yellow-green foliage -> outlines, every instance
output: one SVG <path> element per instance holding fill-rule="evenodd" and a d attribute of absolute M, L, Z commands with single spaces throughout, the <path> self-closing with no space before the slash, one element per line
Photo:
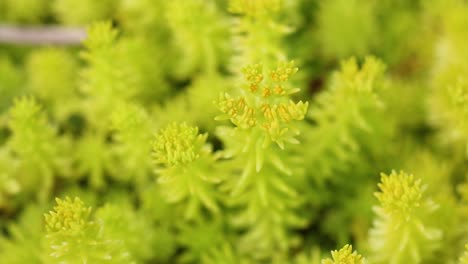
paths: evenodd
<path fill-rule="evenodd" d="M 131 263 L 131 257 L 128 251 L 125 250 L 125 245 L 122 241 L 115 237 L 116 233 L 108 234 L 106 221 L 94 221 L 90 219 L 91 207 L 87 207 L 77 196 L 73 199 L 67 197 L 63 200 L 56 198 L 57 205 L 54 210 L 44 215 L 46 232 L 44 249 L 47 253 L 45 255 L 47 262 L 54 263 L 66 262 L 69 263 Z"/>
<path fill-rule="evenodd" d="M 322 260 L 322 264 L 361 264 L 365 263 L 365 259 L 355 251 L 353 253 L 352 246 L 347 244 L 342 248 L 339 250 L 335 250 L 331 252 L 332 256 L 332 259 L 326 259 Z"/>
<path fill-rule="evenodd" d="M 443 133 L 439 135 L 442 142 L 455 146 L 461 147 L 463 151 L 467 151 L 468 135 L 467 115 L 468 111 L 467 105 L 468 85 L 465 79 L 468 72 L 468 66 L 465 59 L 468 58 L 468 52 L 464 44 L 468 38 L 468 31 L 466 28 L 466 18 L 465 14 L 468 9 L 468 7 L 460 1 L 448 1 L 440 12 L 440 16 L 446 16 L 443 33 L 438 40 L 436 48 L 436 56 L 437 61 L 434 66 L 434 77 L 432 83 L 432 94 L 429 98 L 431 115 L 430 119 L 435 126 L 439 128 Z"/>
<path fill-rule="evenodd" d="M 29 89 L 41 99 L 47 102 L 53 109 L 58 118 L 64 118 L 74 111 L 76 111 L 77 105 L 77 88 L 76 90 L 77 83 L 76 72 L 78 69 L 76 58 L 68 52 L 60 49 L 47 48 L 35 51 L 31 53 L 28 59 L 26 68 L 27 72 Z M 54 72 L 55 78 L 50 78 L 50 72 Z"/>
<path fill-rule="evenodd" d="M 241 13 L 245 14 L 249 16 L 255 16 L 272 11 L 278 11 L 278 10 L 282 4 L 283 0 L 262 0 L 258 1 L 252 0 L 231 0 L 229 4 L 230 11 L 236 13 Z"/>
<path fill-rule="evenodd" d="M 48 12 L 49 6 L 49 2 L 46 0 L 4 0 L 0 5 L 1 10 L 0 14 L 5 17 L 0 17 L 0 21 L 6 20 L 11 21 L 22 23 L 36 23 L 44 19 Z"/>
<path fill-rule="evenodd" d="M 108 19 L 112 17 L 115 6 L 116 1 L 110 0 L 102 0 L 98 1 L 90 0 L 82 0 L 78 1 L 74 0 L 52 0 L 52 9 L 56 16 L 58 20 L 65 24 L 74 25 L 78 25 L 87 24 L 104 19 Z"/>
<path fill-rule="evenodd" d="M 424 263 L 424 259 L 429 259 L 431 255 L 440 245 L 439 243 L 442 237 L 442 231 L 433 225 L 431 219 L 437 216 L 438 205 L 431 200 L 425 197 L 424 191 L 426 187 L 422 185 L 421 180 L 416 178 L 412 175 L 403 172 L 397 173 L 393 171 L 390 175 L 381 174 L 381 181 L 378 185 L 381 191 L 374 194 L 380 202 L 380 206 L 374 207 L 378 217 L 375 221 L 373 227 L 370 232 L 370 246 L 376 263 Z"/>
<path fill-rule="evenodd" d="M 2 95 L 0 98 L 0 108 L 3 112 L 12 102 L 14 97 L 17 96 L 23 92 L 24 88 L 18 88 L 23 86 L 23 76 L 20 70 L 8 57 L 4 56 L 0 56 L 0 92 Z"/>
<path fill-rule="evenodd" d="M 168 201 L 173 203 L 188 199 L 186 208 L 186 217 L 191 218 L 199 214 L 200 203 L 213 212 L 218 214 L 219 210 L 212 185 L 221 181 L 220 177 L 215 174 L 208 176 L 207 171 L 213 172 L 215 159 L 211 152 L 211 147 L 206 144 L 207 134 L 198 134 L 198 127 L 191 127 L 184 123 L 180 124 L 172 123 L 162 130 L 156 135 L 152 145 L 154 161 L 156 165 L 156 172 L 159 176 L 158 182 L 163 185 L 164 192 Z"/>
<path fill-rule="evenodd" d="M 53 178 L 58 174 L 63 174 L 67 169 L 66 159 L 63 155 L 66 146 L 62 140 L 57 137 L 57 133 L 55 128 L 49 124 L 47 118 L 40 105 L 33 98 L 27 97 L 18 98 L 14 103 L 14 107 L 9 111 L 8 126 L 11 130 L 13 134 L 7 141 L 7 149 L 18 163 L 13 173 L 20 182 L 21 187 L 38 193 L 38 198 L 43 201 L 47 199 L 53 186 Z"/>
<path fill-rule="evenodd" d="M 180 75 L 184 77 L 192 75 L 196 71 L 211 72 L 216 71 L 222 62 L 217 60 L 224 58 L 228 49 L 228 29 L 227 20 L 221 16 L 221 12 L 213 1 L 191 0 L 174 0 L 167 3 L 167 20 L 174 37 L 174 44 L 177 48 L 177 52 L 178 56 L 174 58 L 177 62 L 174 70 Z M 196 16 L 192 16 L 193 13 L 199 14 Z"/>
<path fill-rule="evenodd" d="M 342 62 L 341 69 L 332 75 L 328 89 L 319 95 L 309 112 L 309 117 L 318 125 L 310 128 L 304 136 L 315 147 L 304 150 L 309 158 L 309 163 L 305 165 L 319 182 L 329 175 L 336 173 L 352 164 L 357 155 L 361 155 L 366 141 L 378 133 L 379 120 L 375 121 L 375 114 L 378 119 L 383 107 L 383 102 L 379 97 L 379 92 L 385 87 L 382 78 L 385 67 L 382 62 L 373 57 L 367 57 L 360 69 L 355 58 L 350 59 Z M 357 136 L 363 132 L 367 135 L 362 140 Z"/>
<path fill-rule="evenodd" d="M 468 2 L 461 0 L 151 0 L 0 0 L 0 264 L 158 263 L 163 264 L 437 264 L 468 263 L 468 123 Z M 12 43 L 3 25 L 23 35 L 23 27 L 59 27 L 66 30 L 85 29 L 87 38 L 73 46 Z"/>
<path fill-rule="evenodd" d="M 461 256 L 459 262 L 460 264 L 464 264 L 468 263 L 468 252 L 466 251 L 464 252 L 462 258 Z M 467 250 L 468 248 L 468 246 L 464 246 L 466 247 Z"/>
<path fill-rule="evenodd" d="M 375 14 L 377 2 L 373 1 L 361 0 L 362 1 L 354 0 L 336 0 L 328 1 L 319 1 L 320 8 L 317 19 L 318 26 L 317 37 L 321 49 L 325 56 L 344 58 L 351 56 L 361 56 L 366 55 L 367 51 L 374 46 L 377 40 L 377 19 Z M 355 28 L 359 28 L 358 32 Z"/>

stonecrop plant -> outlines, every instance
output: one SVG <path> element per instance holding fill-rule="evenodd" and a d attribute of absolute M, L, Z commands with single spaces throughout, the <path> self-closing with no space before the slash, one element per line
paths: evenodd
<path fill-rule="evenodd" d="M 468 45 L 468 2 L 464 0 L 172 0 L 0 0 L 0 264 L 89 264 L 110 263 L 213 264 L 468 264 Z M 85 28 L 86 38 L 71 45 L 25 43 L 8 37 L 24 34 L 24 30 Z"/>

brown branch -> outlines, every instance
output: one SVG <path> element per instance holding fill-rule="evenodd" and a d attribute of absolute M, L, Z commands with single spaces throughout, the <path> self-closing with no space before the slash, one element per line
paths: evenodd
<path fill-rule="evenodd" d="M 27 27 L 8 25 L 0 25 L 0 43 L 14 44 L 19 45 L 78 45 L 86 38 L 86 32 L 84 28 L 74 27 L 42 26 L 44 27 Z"/>

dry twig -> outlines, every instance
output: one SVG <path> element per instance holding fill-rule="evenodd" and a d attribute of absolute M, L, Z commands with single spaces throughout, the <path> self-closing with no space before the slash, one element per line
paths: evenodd
<path fill-rule="evenodd" d="M 86 32 L 84 28 L 74 27 L 42 26 L 36 26 L 28 27 L 9 25 L 0 25 L 0 43 L 3 43 L 19 45 L 79 45 L 86 36 Z"/>

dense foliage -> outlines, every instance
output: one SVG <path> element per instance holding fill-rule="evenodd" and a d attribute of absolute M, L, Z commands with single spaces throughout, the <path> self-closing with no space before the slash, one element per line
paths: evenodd
<path fill-rule="evenodd" d="M 92 263 L 313 264 L 389 263 L 394 264 L 443 263 L 468 263 L 468 2 L 463 0 L 170 0 L 0 0 L 0 24 L 87 27 L 87 37 L 80 45 L 67 47 L 0 44 L 0 263 Z"/>

